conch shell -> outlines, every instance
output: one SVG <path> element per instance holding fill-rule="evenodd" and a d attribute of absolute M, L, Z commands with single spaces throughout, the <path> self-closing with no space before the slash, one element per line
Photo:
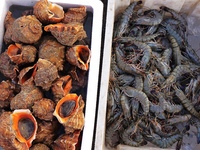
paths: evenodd
<path fill-rule="evenodd" d="M 55 150 L 74 150 L 76 149 L 76 145 L 78 142 L 79 137 L 80 133 L 80 130 L 76 130 L 74 133 L 64 134 L 59 137 L 59 138 L 54 141 L 53 148 Z"/>
<path fill-rule="evenodd" d="M 50 146 L 53 142 L 55 138 L 56 134 L 57 131 L 58 133 L 58 127 L 59 123 L 56 121 L 57 122 L 53 121 L 38 121 L 38 128 L 36 136 L 36 139 L 33 141 L 36 143 L 42 143 L 47 145 Z"/>
<path fill-rule="evenodd" d="M 21 88 L 20 94 L 19 92 L 11 101 L 10 106 L 12 110 L 17 109 L 31 109 L 32 105 L 33 107 L 34 102 L 43 98 L 43 95 L 40 89 L 33 84 L 26 84 L 28 85 L 23 85 Z"/>
<path fill-rule="evenodd" d="M 42 29 L 42 25 L 37 18 L 33 15 L 27 15 L 29 16 L 24 16 L 17 18 L 14 22 L 12 26 L 12 41 L 17 42 L 15 43 L 23 42 L 21 43 L 31 44 L 36 43 L 41 37 L 43 32 Z"/>
<path fill-rule="evenodd" d="M 41 0 L 39 1 L 35 4 L 33 8 L 34 8 L 33 12 L 34 14 L 40 21 L 41 22 L 45 24 L 52 23 L 57 23 L 61 21 L 64 17 L 64 13 L 63 9 L 60 5 L 54 4 L 50 2 L 47 0 Z"/>
<path fill-rule="evenodd" d="M 0 146 L 6 150 L 11 150 L 15 149 L 24 150 L 28 150 L 31 146 L 32 142 L 35 138 L 37 130 L 37 123 L 34 117 L 28 109 L 18 109 L 20 110 L 15 110 L 13 113 L 9 112 L 3 112 L 0 117 L 1 122 L 0 123 Z"/>
<path fill-rule="evenodd" d="M 8 56 L 10 57 L 11 61 L 17 64 L 21 64 L 34 62 L 35 61 L 37 49 L 33 46 L 31 45 L 27 45 L 17 44 L 18 43 L 9 45 L 7 52 Z"/>
<path fill-rule="evenodd" d="M 34 77 L 34 81 L 36 86 L 40 86 L 41 87 L 45 90 L 47 91 L 49 90 L 51 86 L 53 81 L 57 79 L 58 75 L 58 71 L 56 66 L 51 63 L 50 61 L 43 59 L 39 58 L 38 62 L 37 63 L 37 68 L 36 73 Z"/>
<path fill-rule="evenodd" d="M 91 55 L 91 52 L 89 48 L 87 47 L 89 46 L 81 45 L 78 45 L 74 46 L 70 48 L 66 51 L 66 57 L 67 61 L 71 64 L 74 65 L 83 70 L 88 70 L 89 66 L 90 59 Z"/>
<path fill-rule="evenodd" d="M 65 13 L 64 18 L 62 21 L 63 23 L 78 22 L 83 23 L 85 19 L 87 14 L 86 11 L 86 6 L 79 6 L 81 7 L 73 8 L 69 8 L 67 12 Z"/>
<path fill-rule="evenodd" d="M 0 72 L 6 77 L 11 79 L 15 79 L 17 75 L 18 67 L 18 66 L 12 63 L 8 55 L 7 56 L 7 51 L 6 51 L 0 54 Z"/>
<path fill-rule="evenodd" d="M 11 82 L 8 80 L 6 81 L 2 81 L 0 84 L 0 94 L 1 92 L 0 97 L 0 108 L 2 108 L 9 107 L 10 103 L 10 101 L 14 96 L 15 85 Z"/>
<path fill-rule="evenodd" d="M 70 75 L 66 75 L 68 76 L 64 76 L 60 78 L 59 78 L 54 82 L 53 83 L 51 89 L 54 96 L 54 100 L 56 101 L 61 99 L 63 97 L 67 95 L 70 91 L 72 87 L 72 79 Z"/>
<path fill-rule="evenodd" d="M 13 42 L 11 38 L 12 36 L 12 26 L 14 22 L 15 19 L 12 17 L 12 13 L 9 11 L 8 11 L 5 18 L 4 23 L 4 25 L 6 29 L 4 36 L 4 42 L 7 44 L 11 44 Z"/>
<path fill-rule="evenodd" d="M 58 41 L 59 42 L 64 45 L 71 46 L 78 40 L 81 40 L 87 37 L 87 35 L 85 31 L 82 23 L 79 23 L 74 22 L 66 24 L 63 23 L 51 24 L 44 27 L 44 30 L 51 33 Z"/>
<path fill-rule="evenodd" d="M 60 100 L 57 104 L 55 110 L 53 114 L 58 120 L 65 128 L 66 133 L 70 133 L 75 131 L 76 130 L 80 130 L 83 128 L 84 122 L 84 113 L 83 115 L 84 102 L 82 99 L 82 97 L 77 95 L 78 94 L 68 94 Z"/>
<path fill-rule="evenodd" d="M 34 116 L 35 116 L 42 120 L 51 121 L 53 120 L 53 114 L 55 106 L 55 104 L 51 99 L 43 98 L 35 102 L 34 103 L 33 108 L 32 106 Z"/>
<path fill-rule="evenodd" d="M 47 145 L 39 143 L 38 144 L 34 144 L 30 149 L 31 150 L 50 150 L 50 149 Z"/>
<path fill-rule="evenodd" d="M 18 76 L 19 81 L 17 82 L 21 85 L 30 84 L 33 84 L 34 77 L 36 72 L 36 65 L 28 67 L 27 67 L 21 70 Z"/>
<path fill-rule="evenodd" d="M 57 68 L 59 70 L 63 70 L 64 57 L 65 53 L 65 46 L 64 46 L 57 42 L 57 41 L 54 37 L 50 36 L 49 36 L 45 38 L 42 42 L 39 48 L 39 58 L 45 59 L 49 61 L 54 64 Z"/>

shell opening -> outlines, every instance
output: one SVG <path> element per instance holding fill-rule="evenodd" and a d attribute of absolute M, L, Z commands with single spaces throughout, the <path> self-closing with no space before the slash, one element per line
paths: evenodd
<path fill-rule="evenodd" d="M 22 50 L 17 46 L 13 44 L 11 44 L 8 48 L 8 55 L 11 56 L 17 55 L 21 54 Z"/>
<path fill-rule="evenodd" d="M 22 137 L 27 140 L 30 139 L 33 134 L 35 130 L 35 126 L 32 120 L 28 118 L 23 118 L 19 120 L 18 125 L 19 131 Z"/>
<path fill-rule="evenodd" d="M 90 56 L 90 49 L 86 46 L 80 45 L 76 47 L 76 52 L 80 62 L 86 64 L 88 63 Z"/>
<path fill-rule="evenodd" d="M 32 77 L 34 77 L 37 69 L 36 65 L 32 68 L 22 77 L 21 82 L 22 84 Z"/>
<path fill-rule="evenodd" d="M 62 7 L 56 4 L 53 4 L 49 5 L 49 11 L 48 11 L 51 15 L 50 14 L 49 18 L 55 17 L 53 18 L 63 18 L 64 16 L 64 12 Z"/>
<path fill-rule="evenodd" d="M 76 103 L 74 100 L 70 100 L 65 102 L 60 106 L 59 112 L 60 116 L 64 118 L 64 117 L 68 117 L 73 111 L 75 109 Z"/>
<path fill-rule="evenodd" d="M 68 79 L 63 82 L 62 87 L 65 93 L 69 93 L 70 89 L 71 91 L 72 85 L 72 80 L 70 76 Z"/>

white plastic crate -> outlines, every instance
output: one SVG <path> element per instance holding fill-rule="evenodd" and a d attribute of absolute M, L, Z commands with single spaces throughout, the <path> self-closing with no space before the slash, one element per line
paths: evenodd
<path fill-rule="evenodd" d="M 91 33 L 91 58 L 90 62 L 89 75 L 87 87 L 87 92 L 85 110 L 85 123 L 83 131 L 81 149 L 83 150 L 87 150 L 91 149 L 92 145 L 93 135 L 94 129 L 94 125 L 96 106 L 98 80 L 99 72 L 100 53 L 101 41 L 102 20 L 103 8 L 103 4 L 101 1 L 97 0 L 48 0 L 51 2 L 56 3 L 60 5 L 64 8 L 74 7 L 83 5 L 87 7 L 87 11 L 91 12 L 93 14 L 92 21 L 92 27 L 88 27 Z M 38 0 L 1 0 L 0 3 L 0 48 L 2 48 L 3 43 L 4 27 L 4 20 L 5 16 L 11 5 L 29 6 L 33 6 Z M 1 53 L 1 49 L 0 50 Z"/>
<path fill-rule="evenodd" d="M 106 23 L 105 38 L 103 56 L 103 62 L 102 67 L 101 78 L 99 100 L 96 129 L 95 144 L 95 150 L 112 150 L 107 148 L 105 144 L 106 119 L 107 96 L 108 92 L 108 88 L 110 69 L 111 54 L 112 40 L 113 30 L 115 17 L 127 7 L 133 0 L 108 0 L 107 13 Z M 154 8 L 158 8 L 163 5 L 164 5 L 177 11 L 182 12 L 188 14 L 188 18 L 187 19 L 189 23 L 189 31 L 193 33 L 194 35 L 188 37 L 188 40 L 192 47 L 196 49 L 200 49 L 200 25 L 199 27 L 200 21 L 200 0 L 142 0 L 145 7 L 152 9 Z M 197 141 L 195 135 L 191 138 L 184 138 L 185 145 L 181 147 L 184 150 L 200 150 L 200 143 L 198 146 L 196 142 Z M 124 145 L 118 145 L 116 149 L 119 150 L 157 150 L 161 149 L 152 144 L 148 144 L 148 145 L 140 147 L 132 147 Z M 174 144 L 172 147 L 167 149 L 168 150 L 176 149 Z M 200 57 L 200 50 L 198 50 L 197 53 Z M 192 128 L 191 127 L 191 132 L 197 129 Z"/>

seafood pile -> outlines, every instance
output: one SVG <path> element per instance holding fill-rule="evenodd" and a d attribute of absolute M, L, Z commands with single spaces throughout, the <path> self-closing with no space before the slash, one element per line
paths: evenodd
<path fill-rule="evenodd" d="M 137 147 L 145 145 L 149 142 L 160 148 L 168 148 L 175 144 L 177 150 L 181 149 L 183 143 L 183 139 L 189 131 L 191 126 L 196 127 L 197 144 L 200 143 L 200 71 L 200 59 L 196 52 L 188 42 L 188 38 L 187 21 L 183 14 L 177 12 L 163 5 L 158 9 L 143 8 L 142 1 L 134 1 L 120 14 L 116 18 L 113 32 L 112 53 L 109 82 L 107 104 L 106 128 L 105 139 L 107 147 L 116 147 L 121 144 Z"/>
<path fill-rule="evenodd" d="M 72 150 L 79 149 L 81 141 L 81 135 L 84 124 L 84 110 L 89 66 L 91 54 L 90 45 L 90 41 L 84 28 L 87 16 L 86 6 L 65 9 L 61 6 L 46 0 L 41 0 L 36 2 L 31 10 L 25 10 L 20 17 L 14 18 L 12 12 L 8 11 L 4 21 L 5 27 L 4 41 L 0 56 L 0 77 L 1 75 L 0 87 L 0 146 L 6 150 L 11 150 L 15 149 L 20 150 L 51 150 Z"/>

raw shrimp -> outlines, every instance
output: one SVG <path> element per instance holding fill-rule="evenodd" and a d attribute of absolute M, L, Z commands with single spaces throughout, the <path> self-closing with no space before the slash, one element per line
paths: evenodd
<path fill-rule="evenodd" d="M 126 120 L 130 120 L 131 118 L 131 114 L 129 101 L 129 97 L 127 96 L 123 93 L 122 92 L 120 100 L 122 109 L 123 111 L 124 116 Z"/>
<path fill-rule="evenodd" d="M 190 114 L 185 114 L 187 115 L 174 116 L 173 118 L 167 119 L 167 125 L 171 125 L 179 123 L 186 122 L 190 120 L 191 116 Z"/>
<path fill-rule="evenodd" d="M 126 8 L 126 10 L 122 13 L 121 17 L 118 22 L 118 23 L 114 32 L 114 38 L 120 37 L 124 34 L 122 33 L 125 33 L 128 26 L 128 24 L 132 15 L 134 11 L 132 10 L 134 9 L 136 5 L 138 5 L 142 3 L 142 1 L 136 1 L 138 2 L 134 2 Z"/>
<path fill-rule="evenodd" d="M 122 91 L 129 97 L 132 97 L 139 101 L 141 104 L 145 115 L 147 115 L 149 111 L 149 105 L 150 103 L 148 98 L 145 93 L 134 88 L 129 86 L 123 86 L 125 87 L 121 87 Z"/>
<path fill-rule="evenodd" d="M 142 76 L 135 76 L 135 79 L 134 86 L 137 90 L 142 91 L 143 89 L 144 83 L 143 85 L 143 80 Z"/>

